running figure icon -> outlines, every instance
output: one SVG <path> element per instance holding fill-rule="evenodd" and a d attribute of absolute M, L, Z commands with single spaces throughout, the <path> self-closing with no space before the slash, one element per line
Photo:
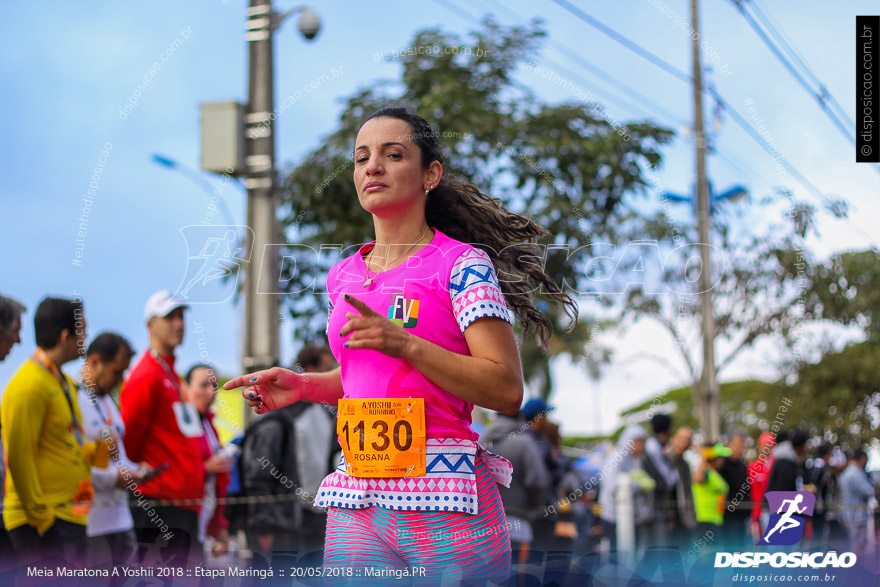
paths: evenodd
<path fill-rule="evenodd" d="M 198 256 L 193 260 L 204 260 L 203 265 L 180 293 L 182 297 L 187 298 L 192 287 L 198 284 L 205 286 L 210 281 L 228 276 L 233 272 L 239 261 L 238 256 L 242 248 L 232 249 L 236 236 L 234 231 L 228 229 L 222 238 L 214 238 L 208 239 Z"/>
<path fill-rule="evenodd" d="M 778 520 L 776 524 L 764 537 L 764 542 L 769 542 L 770 536 L 778 530 L 781 533 L 787 530 L 801 526 L 801 521 L 791 518 L 795 514 L 802 514 L 809 508 L 805 505 L 802 509 L 797 506 L 804 501 L 803 495 L 799 493 L 792 499 L 783 500 L 776 513 L 779 515 L 788 503 L 788 509 Z"/>

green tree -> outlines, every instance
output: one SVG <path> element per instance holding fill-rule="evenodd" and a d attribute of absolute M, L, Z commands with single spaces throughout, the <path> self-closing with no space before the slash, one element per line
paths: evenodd
<path fill-rule="evenodd" d="M 344 100 L 345 104 L 336 129 L 299 163 L 289 168 L 283 182 L 281 220 L 288 243 L 283 252 L 288 261 L 280 282 L 293 320 L 293 337 L 303 341 L 318 338 L 326 322 L 326 300 L 309 293 L 313 284 L 323 284 L 328 267 L 340 257 L 352 254 L 357 246 L 373 239 L 372 217 L 361 209 L 351 177 L 352 151 L 359 124 L 369 113 L 390 103 L 407 103 L 434 124 L 444 146 L 445 167 L 468 179 L 483 191 L 501 199 L 508 208 L 531 218 L 551 233 L 546 242 L 548 254 L 541 260 L 550 276 L 574 289 L 585 279 L 586 253 L 598 236 L 614 237 L 623 209 L 620 203 L 646 183 L 641 168 L 660 165 L 659 148 L 670 140 L 672 132 L 641 122 L 627 123 L 623 133 L 586 103 L 574 101 L 556 105 L 542 104 L 529 89 L 512 79 L 517 68 L 535 57 L 544 32 L 537 20 L 525 27 L 505 28 L 488 19 L 465 40 L 435 28 L 417 32 L 411 46 L 467 46 L 456 54 L 433 52 L 401 56 L 402 75 L 399 80 L 375 83 Z M 545 397 L 552 388 L 549 365 L 551 356 L 567 354 L 593 369 L 607 357 L 606 350 L 589 347 L 594 323 L 586 318 L 566 334 L 560 308 L 545 302 L 542 307 L 557 328 L 548 356 L 529 340 L 521 341 L 526 379 L 537 383 Z M 567 252 L 581 250 L 572 260 Z"/>
<path fill-rule="evenodd" d="M 713 287 L 711 292 L 715 322 L 715 338 L 729 343 L 730 351 L 724 356 L 716 356 L 716 378 L 738 356 L 762 337 L 775 336 L 794 354 L 800 324 L 818 319 L 805 304 L 804 297 L 810 282 L 804 267 L 809 273 L 812 262 L 802 243 L 804 238 L 813 228 L 813 208 L 803 204 L 794 204 L 783 216 L 783 221 L 772 224 L 760 235 L 739 226 L 734 215 L 720 207 L 712 216 Z M 637 357 L 651 360 L 671 369 L 690 383 L 693 405 L 706 411 L 701 392 L 702 364 L 694 357 L 701 357 L 702 340 L 699 335 L 700 301 L 696 286 L 702 265 L 699 258 L 699 240 L 692 222 L 673 224 L 663 215 L 658 215 L 652 222 L 636 225 L 637 230 L 656 237 L 652 249 L 645 249 L 657 258 L 641 253 L 630 255 L 628 269 L 652 263 L 658 268 L 653 277 L 649 271 L 616 271 L 626 277 L 644 275 L 627 284 L 626 294 L 616 301 L 622 324 L 627 325 L 646 318 L 658 323 L 670 336 L 679 361 L 678 366 L 667 354 L 643 353 Z M 723 396 L 725 387 L 721 387 L 721 415 L 728 403 Z"/>
<path fill-rule="evenodd" d="M 880 427 L 880 345 L 873 342 L 863 342 L 850 345 L 839 351 L 826 352 L 816 363 L 803 363 L 797 371 L 797 380 L 792 384 L 751 380 L 721 383 L 721 411 L 726 431 L 738 428 L 746 430 L 753 439 L 766 430 L 804 428 L 813 438 L 835 444 L 847 450 L 873 441 Z M 700 427 L 697 412 L 689 387 L 679 387 L 623 411 L 621 417 L 628 421 L 646 420 L 650 414 L 660 409 L 671 413 L 677 426 Z"/>
<path fill-rule="evenodd" d="M 810 275 L 812 281 L 807 302 L 810 311 L 825 318 L 848 326 L 852 325 L 864 330 L 869 340 L 880 341 L 880 321 L 875 315 L 880 309 L 880 255 L 875 249 L 858 252 L 846 252 L 832 256 L 828 261 L 814 268 Z"/>
<path fill-rule="evenodd" d="M 719 384 L 721 392 L 721 409 L 723 425 L 728 431 L 735 428 L 742 429 L 748 432 L 751 438 L 756 438 L 762 431 L 769 430 L 776 424 L 779 430 L 794 428 L 800 423 L 799 417 L 795 412 L 796 408 L 791 389 L 780 383 L 771 383 L 758 380 L 744 380 Z M 683 426 L 699 430 L 699 416 L 690 385 L 669 390 L 657 397 L 645 401 L 621 413 L 621 418 L 627 421 L 645 421 L 656 411 L 661 410 L 672 415 L 675 427 Z M 792 407 L 784 402 L 787 397 L 791 401 Z M 619 436 L 622 427 L 614 434 Z"/>
<path fill-rule="evenodd" d="M 875 439 L 880 428 L 880 344 L 870 341 L 850 345 L 839 351 L 827 352 L 817 363 L 801 365 L 797 381 L 792 387 L 796 416 L 806 424 L 813 435 L 823 437 L 826 441 L 839 444 L 845 448 L 852 448 Z"/>

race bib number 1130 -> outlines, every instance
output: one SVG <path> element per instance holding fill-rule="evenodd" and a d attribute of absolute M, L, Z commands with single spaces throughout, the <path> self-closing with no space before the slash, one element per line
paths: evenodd
<path fill-rule="evenodd" d="M 420 477 L 426 475 L 426 434 L 424 404 L 424 398 L 384 398 L 380 399 L 340 399 L 338 405 L 337 431 L 346 461 L 348 474 L 357 477 L 373 478 L 390 477 Z"/>

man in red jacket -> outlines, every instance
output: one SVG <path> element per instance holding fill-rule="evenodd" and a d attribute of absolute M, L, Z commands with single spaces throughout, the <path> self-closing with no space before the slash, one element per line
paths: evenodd
<path fill-rule="evenodd" d="M 184 401 L 175 367 L 174 349 L 184 341 L 184 311 L 187 307 L 181 299 L 164 290 L 150 297 L 145 306 L 145 317 L 150 337 L 150 348 L 140 359 L 123 385 L 120 395 L 121 412 L 126 428 L 124 443 L 129 458 L 136 462 L 145 461 L 154 468 L 168 467 L 158 475 L 134 488 L 135 497 L 156 500 L 198 500 L 189 504 L 151 506 L 147 503 L 131 507 L 139 543 L 162 547 L 161 553 L 183 558 L 172 564 L 184 565 L 188 559 L 197 564 L 201 557 L 201 547 L 198 541 L 198 518 L 204 483 L 200 437 L 203 433 L 198 413 L 192 404 Z"/>

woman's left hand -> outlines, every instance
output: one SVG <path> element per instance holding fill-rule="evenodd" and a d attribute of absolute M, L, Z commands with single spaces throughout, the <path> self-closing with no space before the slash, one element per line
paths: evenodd
<path fill-rule="evenodd" d="M 346 293 L 344 299 L 357 309 L 359 313 L 346 312 L 347 322 L 340 331 L 340 336 L 351 335 L 344 346 L 353 349 L 372 349 L 395 358 L 404 358 L 417 337 L 408 332 L 385 317 L 369 308 L 364 302 Z"/>

